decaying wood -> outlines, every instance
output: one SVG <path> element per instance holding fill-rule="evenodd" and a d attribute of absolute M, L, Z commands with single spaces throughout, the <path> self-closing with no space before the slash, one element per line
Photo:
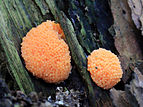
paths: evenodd
<path fill-rule="evenodd" d="M 75 0 L 13 0 L 0 0 L 0 37 L 0 43 L 4 50 L 2 54 L 4 53 L 6 57 L 6 62 L 8 62 L 10 71 L 13 76 L 21 91 L 28 93 L 39 90 L 43 92 L 48 92 L 47 88 L 50 88 L 50 90 L 54 91 L 56 90 L 52 86 L 56 87 L 56 85 L 46 84 L 45 82 L 36 79 L 28 73 L 25 67 L 23 59 L 21 58 L 20 45 L 22 39 L 31 28 L 37 26 L 42 22 L 48 19 L 55 20 L 60 23 L 64 31 L 66 38 L 66 42 L 68 43 L 71 53 L 72 59 L 78 70 L 84 82 L 87 89 L 89 104 L 94 107 L 99 106 L 107 107 L 112 107 L 114 103 L 117 107 L 121 105 L 132 106 L 136 105 L 137 101 L 141 105 L 142 98 L 139 99 L 133 96 L 138 95 L 138 93 L 133 91 L 137 91 L 138 86 L 134 83 L 138 81 L 131 82 L 129 86 L 126 85 L 126 89 L 122 91 L 117 91 L 116 89 L 108 90 L 104 90 L 100 88 L 93 83 L 87 70 L 87 56 L 95 49 L 102 47 L 110 50 L 115 53 L 118 53 L 121 61 L 122 67 L 124 71 L 124 78 L 123 76 L 124 85 L 131 76 L 131 72 L 129 70 L 130 64 L 134 63 L 138 60 L 143 58 L 141 49 L 139 44 L 135 27 L 131 17 L 131 12 L 127 1 L 121 0 L 110 0 L 111 12 L 107 0 L 81 0 L 83 1 Z M 127 97 L 132 98 L 127 100 Z M 114 27 L 112 25 L 114 20 Z M 115 100 L 112 101 L 111 97 Z"/>
<path fill-rule="evenodd" d="M 89 97 L 90 99 L 88 100 L 92 101 L 89 103 L 93 105 L 91 106 L 96 106 L 95 99 L 94 91 L 92 85 L 91 80 L 88 73 L 86 69 L 86 56 L 81 46 L 80 46 L 75 34 L 74 29 L 71 22 L 70 21 L 64 14 L 65 13 L 63 13 L 58 10 L 54 1 L 47 0 L 47 2 L 51 11 L 55 17 L 56 20 L 59 21 L 63 29 L 66 36 L 66 39 L 70 48 L 72 57 L 78 67 L 80 71 L 80 73 L 85 81 L 87 85 L 89 93 Z"/>
<path fill-rule="evenodd" d="M 20 44 L 20 35 L 21 35 L 19 31 L 17 32 L 12 32 L 16 29 L 13 28 L 16 28 L 15 24 L 12 20 L 11 22 L 12 18 L 11 19 L 10 14 L 8 12 L 10 8 L 8 8 L 8 5 L 5 1 L 5 3 L 1 1 L 0 2 L 1 13 L 0 16 L 1 20 L 0 29 L 1 29 L 0 31 L 1 39 L 0 37 L 1 43 L 5 51 L 7 58 L 8 61 L 12 72 L 21 90 L 25 92 L 26 90 L 24 89 L 27 89 L 27 92 L 33 91 L 34 90 L 33 85 L 31 81 L 28 77 L 28 75 L 26 71 L 22 65 L 22 63 L 19 56 L 17 49 L 17 48 Z"/>
<path fill-rule="evenodd" d="M 88 96 L 90 103 L 91 106 L 102 106 L 100 105 L 106 106 L 104 105 L 108 106 L 112 106 L 112 103 L 110 98 L 108 94 L 108 91 L 104 91 L 99 88 L 96 87 L 98 86 L 93 85 L 93 82 L 92 84 L 91 79 L 87 71 L 86 54 L 83 49 L 80 45 L 78 40 L 77 39 L 73 26 L 70 20 L 66 17 L 64 13 L 59 11 L 54 1 L 47 0 L 47 2 L 49 5 L 49 7 L 52 13 L 55 17 L 56 20 L 59 21 L 63 29 L 66 36 L 66 40 L 70 48 L 72 57 L 75 63 L 78 68 L 80 73 L 88 88 Z M 96 96 L 96 93 L 100 94 L 100 96 Z M 90 36 L 87 38 L 90 39 Z M 99 101 L 102 100 L 101 102 Z M 84 39 L 83 37 L 82 39 Z M 105 102 L 102 102 L 103 101 Z"/>
<path fill-rule="evenodd" d="M 135 27 L 134 26 L 132 21 L 131 23 L 131 15 L 129 14 L 130 12 L 127 2 L 128 1 L 120 0 L 111 0 L 111 8 L 114 19 L 114 26 L 116 34 L 115 39 L 115 45 L 119 53 L 119 56 L 123 70 L 124 70 L 123 81 L 126 83 L 130 76 L 131 72 L 130 73 L 129 68 L 130 64 L 134 63 L 138 60 L 142 59 L 143 57 L 141 49 L 141 46 L 139 44 L 138 38 Z"/>
<path fill-rule="evenodd" d="M 128 0 L 128 3 L 131 9 L 131 15 L 135 25 L 136 25 L 136 28 L 141 30 L 142 32 L 142 36 L 143 34 L 143 16 L 142 12 L 143 6 L 143 1 L 141 0 Z"/>
<path fill-rule="evenodd" d="M 142 100 L 143 102 L 143 96 L 142 98 L 143 94 L 142 92 L 143 86 L 143 73 L 141 68 L 143 68 L 143 62 L 137 62 L 139 63 L 134 69 L 133 78 L 131 82 L 129 84 L 125 85 L 125 91 L 115 90 L 117 89 L 112 89 L 110 90 L 112 98 L 113 98 L 114 105 L 117 107 L 142 107 L 143 104 Z"/>
<path fill-rule="evenodd" d="M 6 55 L 7 60 L 9 64 L 10 70 L 14 77 L 20 89 L 21 90 L 26 93 L 28 93 L 35 90 L 34 85 L 32 82 L 30 77 L 25 68 L 21 59 L 20 52 L 20 48 L 21 38 L 26 35 L 26 33 L 33 27 L 31 26 L 35 26 L 39 24 L 43 21 L 42 14 L 41 16 L 40 12 L 37 7 L 36 7 L 34 2 L 30 1 L 26 2 L 28 1 L 22 0 L 24 1 L 19 0 L 15 1 L 16 0 L 4 0 L 6 1 L 1 0 L 0 3 L 0 19 L 1 17 L 0 26 L 0 40 L 3 48 Z"/>

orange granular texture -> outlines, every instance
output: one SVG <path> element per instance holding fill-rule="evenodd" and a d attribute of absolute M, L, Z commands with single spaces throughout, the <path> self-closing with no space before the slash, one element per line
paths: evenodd
<path fill-rule="evenodd" d="M 117 56 L 110 51 L 104 50 L 106 49 L 99 48 L 98 50 L 94 50 L 91 54 L 91 55 L 88 56 L 88 71 L 90 72 L 91 76 L 91 77 L 96 84 L 100 87 L 105 88 L 103 89 L 108 89 L 113 87 L 115 85 L 120 81 L 120 78 L 122 78 L 122 74 L 123 74 L 120 64 L 120 62 Z"/>
<path fill-rule="evenodd" d="M 48 21 L 44 22 L 39 26 L 36 27 L 39 29 L 43 29 L 43 31 L 46 31 L 48 28 L 48 30 L 52 30 L 56 31 L 59 35 L 57 36 L 60 38 L 65 39 L 65 36 L 63 30 L 61 28 L 59 23 L 55 23 L 54 21 L 46 20 Z"/>
<path fill-rule="evenodd" d="M 59 24 L 57 24 L 52 21 L 46 21 L 48 22 L 44 22 L 40 25 L 35 28 L 32 28 L 23 39 L 21 50 L 23 59 L 24 59 L 26 66 L 27 69 L 37 77 L 42 79 L 49 83 L 57 83 L 62 81 L 68 78 L 69 74 L 71 70 L 71 66 L 70 61 L 71 63 L 71 58 L 68 45 L 65 42 L 61 37 L 64 37 L 64 34 Z"/>

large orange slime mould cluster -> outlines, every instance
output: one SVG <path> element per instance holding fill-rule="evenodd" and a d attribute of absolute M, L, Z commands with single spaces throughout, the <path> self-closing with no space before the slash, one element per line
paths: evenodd
<path fill-rule="evenodd" d="M 89 71 L 94 82 L 100 87 L 105 88 L 103 89 L 107 89 L 111 88 L 119 82 L 121 77 L 122 77 L 123 72 L 122 71 L 120 64 L 120 62 L 117 56 L 110 51 L 104 50 L 106 49 L 99 48 L 98 50 L 94 50 L 91 54 L 91 55 L 88 56 L 88 71 Z"/>
<path fill-rule="evenodd" d="M 21 50 L 22 52 L 22 56 L 25 62 L 26 66 L 27 69 L 35 76 L 44 80 L 49 83 L 57 83 L 62 81 L 68 78 L 69 74 L 71 70 L 71 66 L 70 61 L 71 63 L 71 58 L 68 45 L 65 42 L 62 38 L 64 38 L 65 37 L 63 31 L 58 23 L 56 23 L 53 21 L 46 20 L 48 21 L 44 22 L 35 28 L 32 28 L 23 39 Z"/>

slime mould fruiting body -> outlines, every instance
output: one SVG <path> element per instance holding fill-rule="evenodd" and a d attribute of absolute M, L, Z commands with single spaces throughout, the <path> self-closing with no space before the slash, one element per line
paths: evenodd
<path fill-rule="evenodd" d="M 23 39 L 21 50 L 23 59 L 24 59 L 26 67 L 33 75 L 44 80 L 49 83 L 58 83 L 68 78 L 69 74 L 71 71 L 71 58 L 69 48 L 68 46 L 63 39 L 65 38 L 63 31 L 58 23 L 53 22 L 55 21 L 46 20 L 48 21 L 44 22 L 35 28 L 32 28 Z"/>
<path fill-rule="evenodd" d="M 111 88 L 119 82 L 122 77 L 123 72 L 122 71 L 121 67 L 120 62 L 117 56 L 110 51 L 100 48 L 98 50 L 94 50 L 91 54 L 91 55 L 88 56 L 88 71 L 90 72 L 92 80 L 100 87 L 104 88 L 105 89 L 109 89 Z"/>

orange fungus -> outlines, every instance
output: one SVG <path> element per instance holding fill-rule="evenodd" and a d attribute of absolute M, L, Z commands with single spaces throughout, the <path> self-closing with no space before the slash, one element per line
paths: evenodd
<path fill-rule="evenodd" d="M 22 52 L 22 56 L 25 62 L 26 66 L 27 69 L 34 75 L 39 78 L 41 78 L 47 82 L 50 83 L 57 83 L 62 81 L 68 78 L 69 74 L 71 70 L 71 58 L 68 45 L 65 42 L 62 38 L 64 38 L 65 37 L 63 31 L 58 23 L 53 22 L 55 21 L 51 21 L 47 20 L 49 21 L 44 22 L 35 28 L 32 28 L 23 39 L 21 50 Z"/>
<path fill-rule="evenodd" d="M 91 76 L 91 77 L 96 84 L 100 87 L 105 88 L 103 89 L 108 89 L 113 87 L 115 85 L 120 81 L 120 78 L 122 78 L 122 74 L 123 74 L 121 67 L 120 62 L 117 56 L 110 51 L 100 48 L 97 50 L 95 50 L 91 53 L 92 54 L 88 56 L 88 71 L 90 72 Z"/>

